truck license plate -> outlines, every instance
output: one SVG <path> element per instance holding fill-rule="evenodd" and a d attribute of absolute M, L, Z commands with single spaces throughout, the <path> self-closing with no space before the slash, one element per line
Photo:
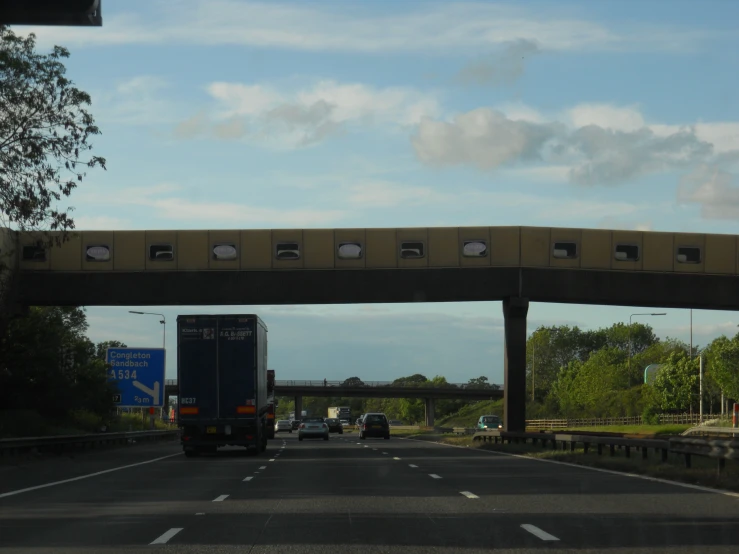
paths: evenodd
<path fill-rule="evenodd" d="M 216 434 L 217 432 L 217 428 L 213 426 L 206 428 L 206 433 L 209 434 Z"/>

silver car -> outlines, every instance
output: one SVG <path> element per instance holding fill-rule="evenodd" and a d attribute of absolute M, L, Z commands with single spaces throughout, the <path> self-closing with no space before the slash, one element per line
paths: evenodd
<path fill-rule="evenodd" d="M 298 429 L 298 440 L 302 441 L 305 438 L 322 438 L 327 441 L 329 440 L 329 428 L 322 417 L 304 417 Z"/>
<path fill-rule="evenodd" d="M 279 420 L 276 425 L 275 432 L 277 433 L 285 431 L 292 433 L 292 425 L 290 421 L 288 420 Z"/>

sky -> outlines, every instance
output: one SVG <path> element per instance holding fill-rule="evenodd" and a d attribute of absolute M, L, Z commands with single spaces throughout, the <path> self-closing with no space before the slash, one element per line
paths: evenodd
<path fill-rule="evenodd" d="M 216 0 L 103 0 L 103 28 L 14 27 L 19 35 L 35 31 L 40 51 L 57 44 L 69 47 L 68 76 L 92 97 L 91 110 L 103 134 L 94 140 L 95 153 L 107 159 L 107 171 L 94 170 L 70 199 L 77 230 L 154 229 L 305 228 L 523 225 L 736 234 L 739 204 L 739 3 L 726 1 L 649 1 L 549 2 L 303 1 L 299 2 Z M 176 315 L 184 313 L 259 313 L 270 327 L 270 363 L 280 379 L 340 379 L 389 380 L 416 372 L 460 383 L 481 375 L 503 383 L 503 323 L 500 302 L 485 303 L 319 306 L 144 307 L 87 307 L 90 338 L 154 347 L 162 343 L 162 328 L 156 317 L 128 314 L 128 309 L 164 313 L 167 319 L 168 378 L 176 377 Z M 532 304 L 527 322 L 531 333 L 540 325 L 575 325 L 588 330 L 628 321 L 631 314 L 656 311 L 666 316 L 632 318 L 651 325 L 659 336 L 691 340 L 688 310 Z M 693 311 L 693 343 L 704 345 L 717 336 L 736 333 L 739 318 L 734 312 Z"/>

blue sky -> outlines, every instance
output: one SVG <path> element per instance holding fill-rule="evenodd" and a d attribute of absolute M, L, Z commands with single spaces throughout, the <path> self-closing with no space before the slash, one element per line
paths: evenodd
<path fill-rule="evenodd" d="M 71 199 L 78 229 L 135 229 L 385 227 L 456 225 L 521 225 L 737 233 L 739 150 L 739 4 L 725 1 L 581 2 L 254 2 L 230 0 L 105 1 L 103 28 L 15 28 L 17 33 L 36 32 L 40 49 L 57 43 L 69 47 L 68 75 L 93 97 L 92 111 L 104 134 L 95 140 L 95 151 L 108 159 L 108 172 L 94 171 Z M 356 375 L 368 380 L 386 380 L 413 373 L 440 374 L 457 383 L 482 374 L 502 383 L 502 317 L 499 303 L 472 304 L 198 308 L 145 308 L 168 318 L 168 377 L 176 374 L 174 323 L 178 312 L 260 312 L 270 327 L 271 364 L 282 378 L 343 378 Z M 130 315 L 127 308 L 88 308 L 91 339 L 120 339 L 133 346 L 160 345 L 161 327 L 155 318 Z M 645 309 L 534 304 L 529 311 L 529 326 L 568 324 L 589 328 L 611 325 Z M 723 333 L 733 334 L 739 321 L 734 313 L 695 311 L 694 342 L 702 344 Z M 689 313 L 683 310 L 665 310 L 667 316 L 648 319 L 659 335 L 689 339 Z"/>

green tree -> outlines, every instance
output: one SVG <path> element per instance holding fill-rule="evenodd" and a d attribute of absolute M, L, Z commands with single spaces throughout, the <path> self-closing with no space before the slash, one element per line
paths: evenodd
<path fill-rule="evenodd" d="M 706 371 L 716 383 L 725 396 L 731 399 L 739 400 L 739 334 L 732 339 L 723 336 L 716 339 L 706 348 L 706 358 L 707 366 Z"/>
<path fill-rule="evenodd" d="M 89 138 L 100 133 L 91 114 L 84 108 L 92 103 L 90 96 L 74 86 L 72 81 L 65 76 L 66 70 L 62 60 L 69 57 L 69 50 L 56 45 L 49 54 L 37 54 L 34 33 L 24 37 L 17 36 L 6 26 L 0 26 L 0 148 L 0 212 L 3 226 L 21 229 L 46 229 L 62 231 L 62 241 L 67 230 L 74 229 L 74 223 L 67 210 L 60 208 L 57 203 L 64 197 L 68 197 L 85 176 L 84 168 L 105 167 L 105 159 L 98 156 L 83 157 L 93 148 Z"/>
<path fill-rule="evenodd" d="M 95 357 L 101 360 L 106 361 L 106 352 L 108 348 L 125 348 L 128 346 L 120 341 L 114 340 L 109 341 L 104 341 L 97 344 L 95 348 Z"/>
<path fill-rule="evenodd" d="M 350 387 L 364 386 L 366 384 L 358 377 L 354 376 L 349 378 L 344 381 L 343 381 L 341 386 Z"/>
<path fill-rule="evenodd" d="M 673 352 L 667 358 L 658 372 L 653 386 L 655 390 L 657 400 L 662 410 L 687 410 L 693 405 L 693 401 L 698 398 L 699 390 L 699 358 L 690 359 L 688 355 L 680 352 Z"/>

